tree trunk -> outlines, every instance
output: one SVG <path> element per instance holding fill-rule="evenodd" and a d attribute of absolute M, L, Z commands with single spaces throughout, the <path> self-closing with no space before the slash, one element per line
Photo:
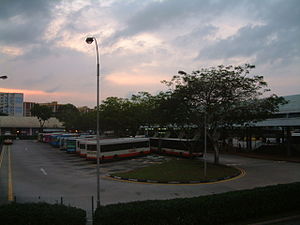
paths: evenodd
<path fill-rule="evenodd" d="M 214 162 L 215 164 L 219 164 L 219 146 L 218 141 L 214 141 L 213 145 L 214 149 Z"/>
<path fill-rule="evenodd" d="M 287 148 L 286 146 L 287 150 L 287 156 L 291 157 L 290 156 L 292 155 L 291 142 L 291 136 L 290 127 L 287 127 L 286 132 L 287 130 L 287 137 L 286 142 L 287 140 L 287 146 L 286 144 Z"/>
<path fill-rule="evenodd" d="M 219 145 L 218 141 L 220 136 L 220 133 L 215 129 L 213 130 L 210 131 L 212 132 L 208 132 L 208 135 L 212 143 L 214 151 L 214 162 L 215 164 L 219 164 Z"/>

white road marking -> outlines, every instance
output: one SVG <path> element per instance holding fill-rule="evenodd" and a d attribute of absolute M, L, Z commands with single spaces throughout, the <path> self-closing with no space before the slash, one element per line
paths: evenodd
<path fill-rule="evenodd" d="M 45 175 L 47 175 L 47 172 L 44 170 L 46 169 L 40 168 L 40 171 Z"/>
<path fill-rule="evenodd" d="M 240 166 L 242 164 L 234 163 L 230 163 L 225 165 L 229 166 Z"/>

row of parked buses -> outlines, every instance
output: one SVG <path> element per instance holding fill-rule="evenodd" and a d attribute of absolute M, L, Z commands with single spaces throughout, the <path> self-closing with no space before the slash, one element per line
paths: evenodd
<path fill-rule="evenodd" d="M 202 149 L 199 142 L 191 139 L 160 138 L 135 137 L 121 138 L 104 138 L 100 137 L 100 160 L 102 161 L 121 158 L 125 158 L 149 154 L 152 152 L 187 157 L 202 156 Z M 75 153 L 82 157 L 91 160 L 97 160 L 97 143 L 96 136 L 92 135 L 72 133 L 40 133 L 37 139 L 42 142 L 48 143 L 53 146 L 69 153 Z"/>

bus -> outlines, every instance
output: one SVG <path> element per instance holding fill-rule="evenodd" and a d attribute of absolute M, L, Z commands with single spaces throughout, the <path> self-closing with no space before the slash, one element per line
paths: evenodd
<path fill-rule="evenodd" d="M 63 147 L 64 142 L 64 138 L 68 137 L 72 137 L 79 136 L 78 134 L 70 133 L 63 133 L 65 134 L 60 134 L 51 136 L 51 140 L 50 143 L 53 147 L 60 148 L 62 145 Z"/>
<path fill-rule="evenodd" d="M 75 153 L 76 151 L 76 147 L 80 140 L 89 139 L 89 138 L 94 139 L 95 139 L 95 135 L 82 135 L 84 136 L 75 137 L 71 137 L 65 138 L 64 149 L 65 150 L 69 153 Z"/>
<path fill-rule="evenodd" d="M 121 158 L 132 157 L 141 155 L 145 155 L 150 153 L 150 143 L 149 138 L 119 138 L 117 139 L 106 139 L 100 140 L 100 153 L 101 151 L 100 158 L 102 160 L 114 159 Z M 96 160 L 97 158 L 97 142 L 95 141 L 89 141 L 91 142 L 86 142 L 86 158 L 89 160 Z"/>
<path fill-rule="evenodd" d="M 151 153 L 152 152 L 157 153 L 161 153 L 170 155 L 188 157 L 199 157 L 203 156 L 203 144 L 201 140 L 188 139 L 170 138 L 150 138 Z"/>
<path fill-rule="evenodd" d="M 77 144 L 79 146 L 76 146 L 76 154 L 77 152 L 80 156 L 81 157 L 86 157 L 87 155 L 87 144 L 90 143 L 96 143 L 96 139 L 92 138 L 94 139 L 91 139 L 87 138 L 89 139 L 76 140 L 78 141 Z"/>

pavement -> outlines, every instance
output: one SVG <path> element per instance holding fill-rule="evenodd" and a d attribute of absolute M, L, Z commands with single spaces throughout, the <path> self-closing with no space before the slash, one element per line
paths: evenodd
<path fill-rule="evenodd" d="M 5 147 L 8 148 L 1 153 L 2 161 L 0 171 L 0 199 L 5 200 L 16 198 L 17 202 L 36 201 L 46 201 L 52 203 L 57 203 L 61 201 L 68 205 L 78 206 L 87 210 L 92 210 L 92 199 L 96 197 L 96 164 L 79 157 L 73 154 L 68 154 L 46 144 L 30 140 L 16 140 L 13 145 Z M 239 167 L 245 171 L 245 175 L 237 179 L 227 181 L 204 184 L 155 184 L 119 181 L 108 178 L 107 175 L 114 172 L 126 171 L 160 162 L 169 158 L 152 155 L 150 156 L 125 160 L 106 163 L 101 164 L 100 171 L 100 197 L 102 205 L 113 204 L 123 202 L 191 197 L 206 195 L 238 190 L 249 189 L 256 187 L 295 182 L 300 181 L 300 164 L 296 163 L 281 161 L 275 161 L 247 158 L 235 155 L 221 155 L 220 162 L 224 164 Z M 208 160 L 213 162 L 213 154 L 208 154 Z"/>

